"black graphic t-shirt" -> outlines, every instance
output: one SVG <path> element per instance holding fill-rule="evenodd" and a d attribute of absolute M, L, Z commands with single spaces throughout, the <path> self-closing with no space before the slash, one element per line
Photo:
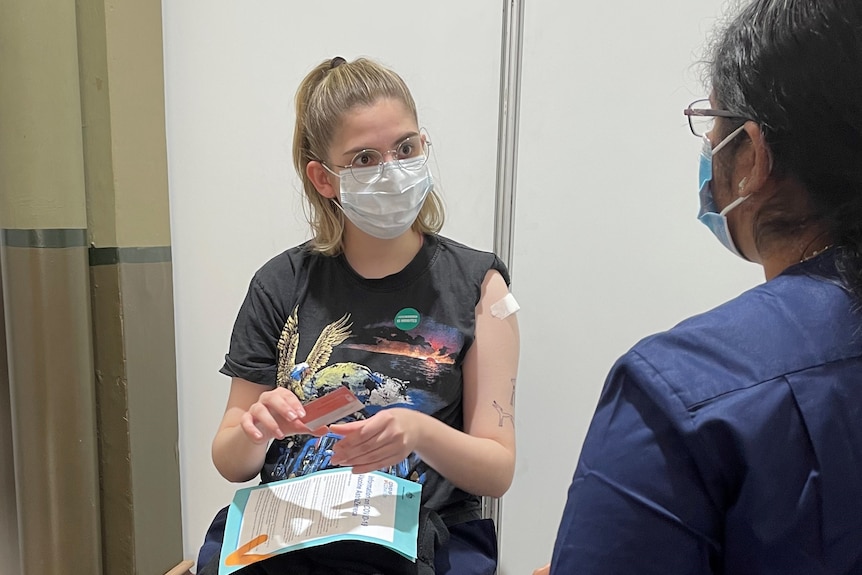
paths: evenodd
<path fill-rule="evenodd" d="M 324 256 L 311 251 L 307 243 L 289 250 L 270 260 L 254 276 L 235 323 L 222 374 L 273 387 L 278 381 L 293 391 L 306 403 L 344 385 L 364 403 L 364 409 L 342 421 L 365 418 L 391 406 L 420 410 L 462 431 L 462 362 L 474 339 L 475 313 L 485 275 L 491 268 L 500 272 L 508 285 L 508 270 L 494 254 L 472 249 L 441 236 L 426 235 L 420 252 L 401 272 L 379 279 L 365 279 L 352 270 L 343 256 Z M 423 504 L 438 512 L 449 524 L 480 517 L 480 499 L 455 487 L 412 453 L 407 459 L 383 471 L 421 483 Z M 263 483 L 298 476 L 330 467 L 331 449 L 338 437 L 327 435 L 322 440 L 302 434 L 271 443 L 260 475 Z"/>

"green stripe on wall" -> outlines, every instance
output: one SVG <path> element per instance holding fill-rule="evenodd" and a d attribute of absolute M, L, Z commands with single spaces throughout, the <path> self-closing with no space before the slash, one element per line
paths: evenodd
<path fill-rule="evenodd" d="M 33 248 L 58 248 L 85 247 L 87 243 L 87 236 L 86 229 L 2 229 L 0 235 L 0 244 L 10 247 Z"/>
<path fill-rule="evenodd" d="M 19 248 L 40 248 L 57 249 L 87 246 L 87 229 L 0 229 L 0 245 Z M 112 265 L 123 263 L 139 264 L 144 263 L 158 263 L 171 262 L 171 246 L 156 246 L 152 247 L 89 247 L 89 266 Z"/>
<path fill-rule="evenodd" d="M 89 251 L 89 256 L 90 266 L 109 265 L 115 265 L 119 263 L 131 263 L 135 264 L 148 263 L 162 263 L 171 261 L 171 246 L 157 246 L 155 247 L 125 247 L 121 248 L 113 247 L 99 248 L 91 247 Z"/>

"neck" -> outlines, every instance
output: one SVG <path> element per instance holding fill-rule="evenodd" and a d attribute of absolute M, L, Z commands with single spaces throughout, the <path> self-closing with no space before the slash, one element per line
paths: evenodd
<path fill-rule="evenodd" d="M 762 254 L 762 261 L 767 281 L 777 276 L 790 266 L 806 261 L 832 247 L 832 241 L 827 231 L 816 229 L 803 232 L 794 239 L 783 244 L 780 249 L 767 250 Z"/>
<path fill-rule="evenodd" d="M 411 229 L 400 236 L 390 240 L 382 240 L 369 235 L 359 230 L 347 222 L 345 226 L 343 248 L 345 258 L 356 273 L 367 279 L 378 279 L 397 273 L 405 268 L 413 259 L 419 251 L 424 241 L 422 234 Z"/>

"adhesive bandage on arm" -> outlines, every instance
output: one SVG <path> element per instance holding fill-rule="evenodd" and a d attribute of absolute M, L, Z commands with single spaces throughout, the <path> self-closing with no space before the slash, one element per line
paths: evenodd
<path fill-rule="evenodd" d="M 517 312 L 520 308 L 520 307 L 512 294 L 508 293 L 507 295 L 490 307 L 491 315 L 499 319 L 504 319 L 510 315 Z"/>

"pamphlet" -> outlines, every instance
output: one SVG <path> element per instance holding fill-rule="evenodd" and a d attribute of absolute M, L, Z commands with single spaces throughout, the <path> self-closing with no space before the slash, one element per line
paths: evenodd
<path fill-rule="evenodd" d="M 421 496 L 421 484 L 377 471 L 355 475 L 349 467 L 316 472 L 309 475 L 237 490 L 229 509 L 219 567 L 219 575 L 227 575 L 255 562 L 280 554 L 341 540 L 357 540 L 383 545 L 415 562 L 417 554 L 418 520 Z"/>

